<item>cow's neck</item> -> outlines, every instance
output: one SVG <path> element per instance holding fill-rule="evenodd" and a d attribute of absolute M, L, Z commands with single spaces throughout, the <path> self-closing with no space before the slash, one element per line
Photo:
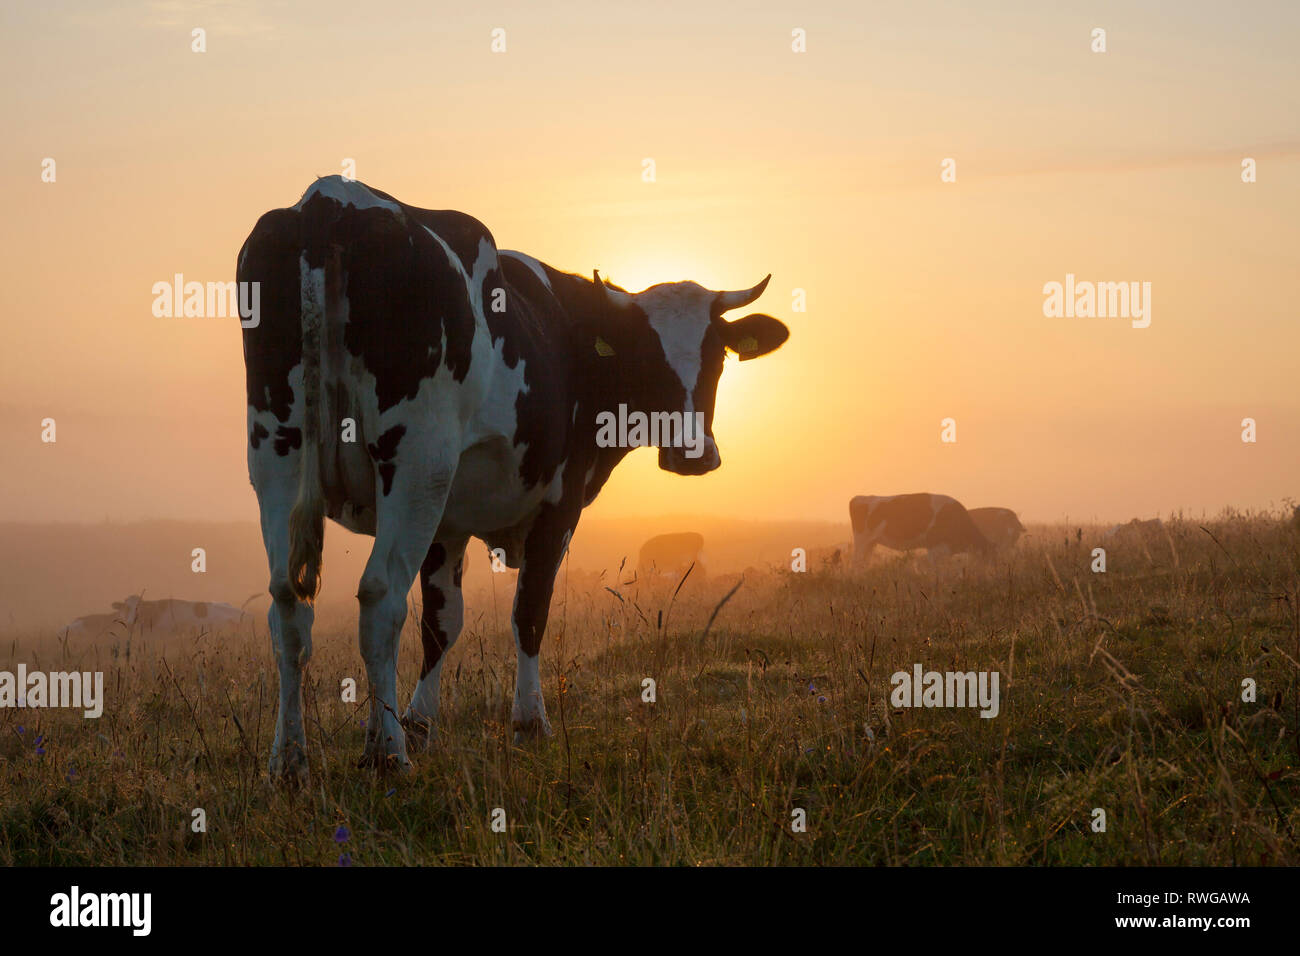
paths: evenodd
<path fill-rule="evenodd" d="M 595 348 L 599 324 L 596 318 L 607 308 L 604 291 L 592 281 L 576 275 L 552 271 L 552 288 L 568 326 L 566 333 L 570 355 L 572 397 L 578 408 L 572 436 L 572 448 L 584 461 L 592 476 L 586 485 L 586 499 L 592 499 L 631 449 L 620 447 L 601 447 L 596 444 L 598 414 L 605 411 L 617 413 L 620 404 L 634 410 L 639 404 L 634 387 L 635 383 L 620 367 L 615 357 L 600 355 Z"/>

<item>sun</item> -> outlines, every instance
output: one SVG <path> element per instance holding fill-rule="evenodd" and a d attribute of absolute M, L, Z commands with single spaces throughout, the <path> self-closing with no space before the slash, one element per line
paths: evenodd
<path fill-rule="evenodd" d="M 686 259 L 661 254 L 639 257 L 635 255 L 608 257 L 606 267 L 598 267 L 602 277 L 630 292 L 637 293 L 660 283 L 692 280 L 704 285 L 692 272 L 691 264 Z"/>

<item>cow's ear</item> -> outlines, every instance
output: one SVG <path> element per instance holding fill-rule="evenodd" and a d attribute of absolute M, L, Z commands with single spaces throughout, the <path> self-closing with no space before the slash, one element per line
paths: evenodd
<path fill-rule="evenodd" d="M 742 361 L 766 355 L 781 346 L 789 338 L 789 330 L 784 324 L 772 316 L 760 313 L 754 313 L 734 321 L 724 322 L 723 340 L 726 346 L 736 352 Z"/>

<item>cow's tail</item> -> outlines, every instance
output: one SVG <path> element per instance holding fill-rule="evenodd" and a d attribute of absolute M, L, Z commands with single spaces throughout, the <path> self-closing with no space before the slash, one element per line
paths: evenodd
<path fill-rule="evenodd" d="M 324 528 L 325 502 L 321 474 L 322 413 L 321 360 L 326 318 L 326 297 L 331 277 L 326 273 L 332 266 L 330 254 L 320 257 L 311 254 L 316 250 L 304 250 L 300 258 L 303 415 L 303 425 L 298 492 L 289 520 L 289 582 L 296 596 L 308 604 L 313 601 L 320 589 Z M 310 261 L 322 262 L 323 266 L 311 268 Z"/>

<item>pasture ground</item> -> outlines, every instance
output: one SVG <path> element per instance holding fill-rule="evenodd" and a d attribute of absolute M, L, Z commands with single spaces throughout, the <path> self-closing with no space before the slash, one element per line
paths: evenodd
<path fill-rule="evenodd" d="M 680 592 L 561 576 L 543 654 L 543 677 L 554 738 L 519 748 L 510 743 L 509 712 L 514 680 L 508 593 L 471 596 L 465 629 L 444 670 L 440 741 L 413 756 L 413 773 L 387 777 L 356 769 L 367 709 L 353 615 L 319 615 L 306 690 L 312 780 L 297 792 L 268 785 L 266 766 L 275 713 L 276 677 L 264 621 L 241 634 L 199 635 L 164 646 L 135 638 L 71 647 L 46 634 L 9 634 L 5 669 L 103 670 L 107 701 L 98 721 L 71 711 L 0 710 L 0 865 L 515 864 L 1255 865 L 1300 863 L 1300 532 L 1274 515 L 1226 515 L 1212 522 L 1172 520 L 1166 534 L 1150 541 L 1104 542 L 1096 528 L 1036 527 L 1015 551 L 986 566 L 959 558 L 938 567 L 898 556 L 859 572 L 819 564 L 805 572 L 751 570 L 704 635 L 706 623 L 739 576 L 687 582 Z M 1002 712 L 992 720 L 962 709 L 894 709 L 889 705 L 890 675 L 919 663 L 929 670 L 998 670 Z M 408 619 L 400 675 L 403 707 L 419 671 L 419 635 Z M 344 678 L 357 678 L 360 703 L 343 703 L 339 689 Z M 1107 571 L 1093 574 L 1091 548 L 1107 546 Z M 642 703 L 643 679 L 657 682 L 657 703 Z M 806 811 L 807 832 L 790 829 L 795 808 Z M 490 828 L 494 808 L 505 810 L 506 832 Z M 1255 703 L 1241 700 L 1246 677 L 1258 686 Z M 196 807 L 206 813 L 206 834 L 191 828 Z M 1093 832 L 1094 807 L 1105 811 L 1105 832 Z"/>

